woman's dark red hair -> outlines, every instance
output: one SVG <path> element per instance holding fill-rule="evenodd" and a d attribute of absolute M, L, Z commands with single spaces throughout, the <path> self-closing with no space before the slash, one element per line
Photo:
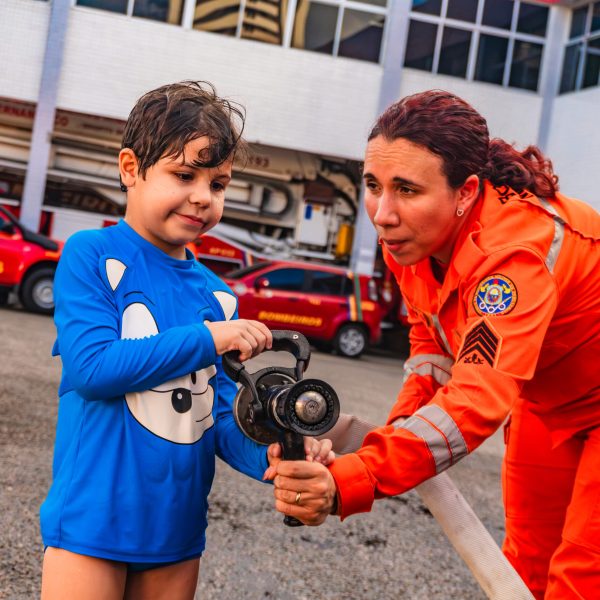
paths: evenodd
<path fill-rule="evenodd" d="M 458 188 L 470 175 L 474 174 L 498 186 L 506 184 L 518 192 L 526 190 L 543 197 L 553 197 L 558 189 L 558 177 L 554 174 L 551 161 L 535 146 L 531 145 L 521 152 L 500 138 L 490 139 L 486 121 L 473 107 L 459 97 L 443 90 L 431 90 L 406 97 L 392 105 L 379 117 L 369 136 L 369 141 L 379 136 L 391 141 L 402 138 L 424 147 L 442 159 L 444 172 L 451 187 Z"/>

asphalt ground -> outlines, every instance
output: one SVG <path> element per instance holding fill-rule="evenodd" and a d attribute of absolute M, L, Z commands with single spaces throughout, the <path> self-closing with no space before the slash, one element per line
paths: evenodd
<path fill-rule="evenodd" d="M 448 599 L 482 599 L 486 597 L 415 491 L 376 503 L 371 513 L 352 516 L 343 522 L 331 517 L 321 528 L 287 528 L 272 507 L 272 486 L 248 479 L 218 461 L 216 479 L 211 493 L 207 548 L 202 563 L 197 599 L 292 600 L 315 599 L 347 600 Z M 39 597 L 42 551 L 37 512 L 50 483 L 60 361 L 49 356 L 55 333 L 52 318 L 29 314 L 18 309 L 0 308 L 0 599 L 26 599 Z M 344 412 L 354 413 L 373 422 L 382 424 L 401 384 L 402 358 L 377 352 L 367 354 L 357 361 L 314 351 L 306 376 L 325 379 L 338 391 Z M 474 453 L 452 468 L 450 475 L 498 544 L 505 534 L 500 485 L 501 438 L 499 432 Z M 269 353 L 253 361 L 254 369 L 267 364 L 290 364 L 289 355 Z"/>

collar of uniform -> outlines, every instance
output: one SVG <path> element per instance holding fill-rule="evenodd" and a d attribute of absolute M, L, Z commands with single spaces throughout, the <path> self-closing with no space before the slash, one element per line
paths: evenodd
<path fill-rule="evenodd" d="M 413 275 L 422 279 L 431 287 L 439 287 L 439 283 L 435 279 L 429 262 L 429 258 L 423 260 L 413 265 L 407 266 L 405 267 L 397 263 L 385 246 L 379 242 L 382 246 L 382 254 L 386 265 L 395 276 L 397 281 L 399 281 L 404 270 L 405 269 L 409 269 L 413 274 Z"/>

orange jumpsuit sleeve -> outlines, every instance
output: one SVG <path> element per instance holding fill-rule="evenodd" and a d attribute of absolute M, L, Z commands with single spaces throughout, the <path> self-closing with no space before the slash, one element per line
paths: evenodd
<path fill-rule="evenodd" d="M 407 303 L 407 310 L 410 327 L 409 337 L 411 350 L 410 355 L 404 366 L 404 379 L 402 388 L 399 393 L 396 402 L 389 415 L 387 424 L 391 424 L 399 418 L 410 416 L 419 408 L 429 402 L 439 388 L 449 380 L 453 360 L 446 352 L 442 350 L 433 338 L 424 323 Z"/>
<path fill-rule="evenodd" d="M 530 249 L 508 248 L 486 258 L 463 277 L 458 289 L 459 305 L 455 328 L 462 341 L 448 383 L 437 390 L 429 402 L 420 408 L 406 421 L 377 429 L 366 436 L 362 446 L 356 453 L 339 457 L 329 467 L 338 487 L 338 501 L 342 518 L 354 513 L 368 511 L 376 498 L 400 494 L 448 468 L 474 449 L 500 426 L 518 397 L 523 382 L 533 377 L 542 343 L 558 302 L 558 292 L 554 281 L 542 257 Z M 482 314 L 480 298 L 488 284 L 512 288 L 507 302 L 494 314 Z"/>

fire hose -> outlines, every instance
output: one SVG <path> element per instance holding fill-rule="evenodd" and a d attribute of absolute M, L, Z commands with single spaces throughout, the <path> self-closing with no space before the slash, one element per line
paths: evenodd
<path fill-rule="evenodd" d="M 488 598 L 492 600 L 532 600 L 534 597 L 447 473 L 441 473 L 417 486 L 415 490 L 436 520 L 455 549 L 470 570 Z M 360 447 L 365 436 L 377 427 L 359 418 L 346 414 L 340 414 L 336 425 L 324 436 L 332 440 L 334 451 L 339 454 L 354 452 Z"/>

